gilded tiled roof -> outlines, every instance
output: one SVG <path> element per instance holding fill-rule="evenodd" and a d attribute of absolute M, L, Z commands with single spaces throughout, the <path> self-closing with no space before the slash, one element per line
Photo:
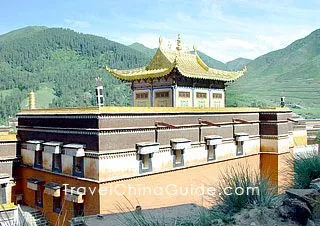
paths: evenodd
<path fill-rule="evenodd" d="M 6 134 L 0 134 L 0 141 L 17 141 L 17 138 L 15 133 L 11 132 L 10 132 Z"/>
<path fill-rule="evenodd" d="M 122 80 L 131 81 L 141 79 L 153 78 L 157 78 L 162 77 L 166 75 L 175 68 L 185 77 L 194 78 L 214 80 L 224 81 L 226 82 L 235 80 L 242 76 L 246 72 L 246 68 L 240 71 L 228 71 L 220 70 L 208 67 L 202 60 L 198 55 L 196 51 L 194 53 L 188 52 L 184 52 L 180 50 L 172 50 L 164 49 L 160 46 L 157 50 L 154 56 L 148 65 L 144 67 L 130 70 L 119 70 L 113 69 L 106 67 L 107 71 L 112 75 Z"/>
<path fill-rule="evenodd" d="M 291 110 L 287 108 L 263 108 L 241 107 L 212 108 L 188 107 L 124 107 L 108 106 L 103 107 L 97 107 L 75 108 L 63 108 L 41 109 L 23 110 L 19 113 L 17 117 L 25 115 L 52 115 L 63 114 L 61 115 L 70 114 L 72 115 L 77 114 L 127 114 L 162 113 L 231 113 L 266 112 L 291 112 Z"/>

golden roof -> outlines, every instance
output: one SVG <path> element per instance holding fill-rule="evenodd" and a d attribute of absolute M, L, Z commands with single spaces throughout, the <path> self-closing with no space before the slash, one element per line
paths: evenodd
<path fill-rule="evenodd" d="M 16 133 L 10 132 L 9 132 L 5 134 L 0 134 L 0 141 L 17 141 Z"/>
<path fill-rule="evenodd" d="M 263 108 L 241 107 L 212 108 L 188 107 L 124 107 L 108 106 L 103 107 L 97 107 L 75 108 L 64 108 L 40 109 L 22 110 L 19 114 L 18 112 L 18 117 L 24 115 L 55 115 L 59 114 L 63 115 L 74 114 L 125 114 L 129 114 L 160 113 L 237 113 L 260 112 L 291 112 L 291 110 L 287 108 Z"/>
<path fill-rule="evenodd" d="M 119 79 L 129 81 L 137 80 L 141 79 L 158 78 L 165 76 L 169 73 L 175 68 L 185 77 L 202 79 L 217 80 L 226 82 L 233 81 L 237 79 L 243 75 L 247 71 L 246 67 L 240 71 L 228 71 L 220 70 L 208 67 L 202 60 L 198 55 L 196 49 L 194 53 L 188 52 L 183 52 L 179 42 L 176 50 L 166 49 L 161 46 L 161 40 L 160 45 L 151 61 L 147 66 L 139 68 L 128 70 L 122 70 L 112 69 L 106 66 L 106 69 L 110 74 Z M 179 37 L 178 41 L 180 41 Z"/>

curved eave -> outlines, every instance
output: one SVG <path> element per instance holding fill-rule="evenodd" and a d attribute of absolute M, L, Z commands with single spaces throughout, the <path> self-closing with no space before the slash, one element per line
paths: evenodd
<path fill-rule="evenodd" d="M 202 73 L 190 72 L 183 70 L 183 68 L 180 68 L 178 67 L 179 72 L 185 77 L 202 79 L 213 80 L 221 81 L 226 82 L 231 82 L 236 80 L 242 76 L 243 76 L 246 71 L 246 68 L 245 68 L 241 71 L 234 71 L 236 72 L 218 70 L 210 68 L 208 70 L 206 73 Z"/>
<path fill-rule="evenodd" d="M 111 69 L 107 67 L 106 68 L 107 72 L 109 73 L 115 77 L 121 80 L 127 81 L 131 81 L 145 79 L 157 78 L 162 77 L 170 73 L 173 68 L 168 68 L 149 70 L 144 69 L 146 68 L 141 68 L 130 70 L 121 70 Z"/>

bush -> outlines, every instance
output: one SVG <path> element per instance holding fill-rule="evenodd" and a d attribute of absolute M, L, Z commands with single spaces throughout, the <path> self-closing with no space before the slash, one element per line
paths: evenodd
<path fill-rule="evenodd" d="M 310 184 L 311 181 L 315 179 L 320 177 L 320 157 L 317 152 L 317 151 L 312 152 L 314 153 L 309 153 L 302 155 L 300 155 L 293 160 L 294 162 L 294 188 L 299 188 L 304 189 L 309 188 Z"/>
<path fill-rule="evenodd" d="M 222 174 L 221 183 L 219 189 L 219 196 L 218 205 L 223 213 L 230 213 L 232 214 L 240 211 L 241 209 L 256 205 L 257 206 L 263 206 L 270 207 L 276 205 L 280 200 L 276 188 L 271 186 L 269 179 L 262 176 L 259 173 L 250 171 L 248 166 L 242 166 L 238 165 L 237 167 L 233 167 L 229 168 L 226 172 Z M 241 187 L 244 191 L 243 195 L 236 194 L 235 189 Z M 228 191 L 234 191 L 230 194 L 225 193 L 225 188 L 232 188 Z M 254 188 L 253 190 L 250 188 Z"/>

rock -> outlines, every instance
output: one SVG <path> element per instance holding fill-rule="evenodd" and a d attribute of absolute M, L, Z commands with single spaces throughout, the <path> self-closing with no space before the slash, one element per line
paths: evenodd
<path fill-rule="evenodd" d="M 251 226 L 256 226 L 256 223 L 255 222 L 251 222 L 250 225 Z"/>
<path fill-rule="evenodd" d="M 295 199 L 294 201 L 293 199 L 292 205 L 295 210 L 296 215 L 295 215 L 294 219 L 298 222 L 304 225 L 306 224 L 311 216 L 311 212 L 306 203 L 301 201 L 297 199 Z"/>
<path fill-rule="evenodd" d="M 286 193 L 289 197 L 294 198 L 296 198 L 306 203 L 308 206 L 312 213 L 313 218 L 320 218 L 320 192 L 315 189 L 289 189 Z M 313 180 L 316 184 L 318 180 L 318 179 L 314 180 Z"/>
<path fill-rule="evenodd" d="M 312 180 L 310 183 L 310 188 L 313 189 L 317 189 L 315 190 L 320 191 L 320 178 L 319 178 Z"/>
<path fill-rule="evenodd" d="M 307 226 L 316 226 L 315 222 L 313 222 L 313 221 L 309 219 L 306 225 Z"/>
<path fill-rule="evenodd" d="M 287 219 L 291 219 L 298 222 L 303 225 L 306 225 L 308 221 L 311 216 L 311 212 L 309 208 L 306 203 L 298 199 L 295 199 L 287 198 L 283 200 L 283 205 L 278 208 L 279 214 L 282 218 Z"/>

